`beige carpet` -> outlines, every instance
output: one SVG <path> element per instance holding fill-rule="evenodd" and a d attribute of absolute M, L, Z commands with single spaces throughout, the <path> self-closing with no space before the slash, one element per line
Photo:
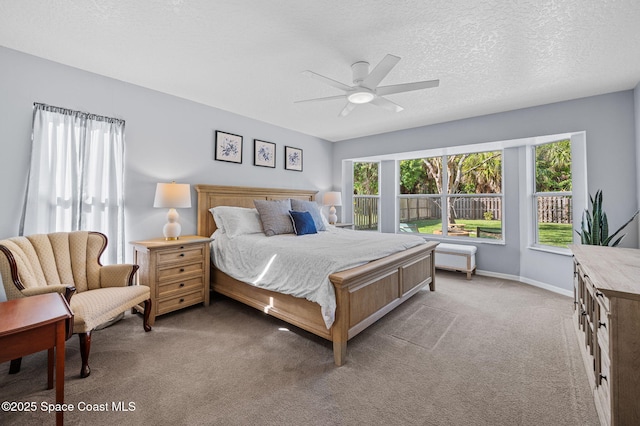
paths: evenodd
<path fill-rule="evenodd" d="M 66 399 L 76 410 L 65 414 L 66 424 L 116 425 L 123 424 L 184 425 L 363 425 L 597 425 L 598 421 L 571 321 L 571 299 L 519 283 L 479 276 L 468 282 L 462 274 L 437 272 L 437 292 L 423 291 L 349 342 L 347 364 L 335 368 L 330 343 L 231 300 L 215 295 L 209 308 L 194 307 L 158 318 L 151 333 L 144 333 L 140 317 L 127 314 L 121 322 L 93 334 L 89 379 L 79 379 L 80 359 L 76 335 L 67 344 Z M 55 415 L 39 412 L 41 402 L 55 402 L 55 391 L 46 389 L 46 351 L 23 358 L 22 372 L 8 376 L 8 363 L 0 364 L 0 400 L 37 402 L 37 413 L 0 413 L 0 424 L 15 425 L 53 424 Z M 110 411 L 102 412 L 77 411 L 86 404 L 101 404 Z M 117 404 L 128 407 L 133 402 L 134 411 L 112 411 Z"/>

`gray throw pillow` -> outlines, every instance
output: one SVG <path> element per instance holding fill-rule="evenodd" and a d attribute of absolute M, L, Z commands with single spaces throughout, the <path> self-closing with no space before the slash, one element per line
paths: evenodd
<path fill-rule="evenodd" d="M 305 211 L 310 213 L 312 217 L 317 231 L 325 231 L 326 227 L 323 221 L 319 205 L 316 202 L 312 201 L 295 199 L 291 199 L 292 210 L 298 212 L 303 212 Z"/>
<path fill-rule="evenodd" d="M 265 236 L 270 236 L 282 234 L 289 234 L 294 233 L 294 231 L 290 216 L 288 211 L 292 210 L 290 200 L 254 200 L 254 204 L 259 214 Z"/>

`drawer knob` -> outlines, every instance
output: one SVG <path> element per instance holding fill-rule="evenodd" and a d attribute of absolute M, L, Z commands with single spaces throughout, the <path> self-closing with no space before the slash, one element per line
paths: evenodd
<path fill-rule="evenodd" d="M 181 298 L 179 301 L 179 303 L 183 303 L 184 302 L 184 298 Z"/>
<path fill-rule="evenodd" d="M 178 256 L 183 257 L 186 255 L 183 253 L 182 253 Z"/>
<path fill-rule="evenodd" d="M 179 272 L 184 272 L 184 268 L 180 268 Z"/>
<path fill-rule="evenodd" d="M 180 249 L 184 249 L 184 246 L 180 246 Z"/>
<path fill-rule="evenodd" d="M 602 380 L 607 381 L 607 376 L 602 374 L 599 375 L 601 382 Z"/>
<path fill-rule="evenodd" d="M 599 328 L 602 327 L 606 328 L 606 323 L 598 321 L 600 322 L 598 324 Z"/>
<path fill-rule="evenodd" d="M 587 314 L 587 312 L 583 310 L 582 312 L 581 310 L 581 315 L 584 316 L 588 315 Z"/>
<path fill-rule="evenodd" d="M 180 283 L 179 286 L 180 287 L 184 287 L 185 284 L 184 283 Z"/>
<path fill-rule="evenodd" d="M 599 291 L 596 291 L 595 294 L 597 297 L 603 297 L 603 293 Z"/>

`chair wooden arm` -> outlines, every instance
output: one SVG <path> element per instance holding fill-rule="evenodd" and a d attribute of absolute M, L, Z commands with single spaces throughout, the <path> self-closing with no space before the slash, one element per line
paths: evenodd
<path fill-rule="evenodd" d="M 122 287 L 132 285 L 134 276 L 139 267 L 138 265 L 132 264 L 117 264 L 115 265 L 106 265 L 101 267 L 100 272 L 100 287 L 104 288 L 107 287 Z"/>

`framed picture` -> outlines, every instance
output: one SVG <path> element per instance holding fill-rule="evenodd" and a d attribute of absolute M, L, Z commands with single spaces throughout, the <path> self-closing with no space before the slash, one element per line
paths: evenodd
<path fill-rule="evenodd" d="M 285 170 L 303 171 L 303 153 L 302 149 L 292 147 L 288 146 L 285 146 Z"/>
<path fill-rule="evenodd" d="M 254 139 L 254 165 L 257 166 L 275 168 L 276 161 L 275 156 L 275 152 L 276 144 L 270 142 Z"/>
<path fill-rule="evenodd" d="M 242 163 L 242 148 L 243 138 L 242 136 L 220 131 L 215 131 L 215 160 L 237 163 Z"/>

